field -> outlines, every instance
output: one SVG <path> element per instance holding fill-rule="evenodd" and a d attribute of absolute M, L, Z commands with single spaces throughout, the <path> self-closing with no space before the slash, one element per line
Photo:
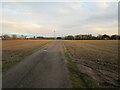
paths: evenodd
<path fill-rule="evenodd" d="M 48 70 L 47 72 L 49 72 L 54 78 L 55 73 L 51 73 L 52 70 L 53 72 L 53 66 L 58 66 L 55 72 L 61 68 L 65 67 L 60 65 L 59 65 L 61 60 L 62 62 L 63 61 L 67 59 L 68 64 L 67 66 L 69 71 L 71 72 L 69 74 L 70 78 L 68 79 L 73 80 L 72 85 L 73 88 L 92 88 L 97 88 L 102 87 L 106 88 L 111 87 L 117 87 L 119 86 L 118 81 L 118 41 L 116 40 L 58 40 L 51 44 L 48 44 L 54 41 L 52 40 L 3 40 L 2 43 L 2 56 L 3 70 L 7 71 L 11 66 L 22 60 L 25 61 L 25 60 L 23 60 L 27 56 L 32 54 L 41 49 L 41 48 L 48 47 L 48 51 L 41 55 L 40 56 L 41 52 L 38 56 L 35 57 L 33 57 L 38 59 L 40 57 L 46 60 L 43 66 L 46 68 L 46 64 L 47 66 L 49 68 L 41 72 Z M 60 47 L 63 43 L 63 48 L 64 54 L 62 54 L 62 47 Z M 66 55 L 64 56 L 68 58 L 61 59 L 62 56 L 60 55 Z M 40 61 L 38 66 L 39 66 L 44 62 Z M 30 63 L 25 63 L 25 65 L 28 65 L 33 62 L 28 62 Z M 33 61 L 37 63 L 37 60 L 34 61 L 34 59 L 30 61 Z M 23 72 L 25 68 L 21 67 L 19 68 L 23 68 Z M 35 72 L 35 75 L 37 75 L 37 72 Z M 57 61 L 59 61 L 58 63 L 54 62 Z M 31 78 L 33 78 L 32 76 L 31 74 Z M 29 59 L 26 60 L 27 62 L 27 60 L 29 61 Z M 61 70 L 60 73 L 62 74 Z M 55 59 L 53 59 L 54 58 L 56 59 L 53 61 Z M 14 76 L 13 79 L 14 81 Z M 50 70 L 51 68 L 51 72 Z"/>
<path fill-rule="evenodd" d="M 8 67 L 8 64 L 12 63 L 12 61 L 13 60 L 13 62 L 16 61 L 15 62 L 18 61 L 24 57 L 30 54 L 31 54 L 38 49 L 39 49 L 48 43 L 52 41 L 48 40 L 3 40 L 2 43 L 2 53 L 3 67 L 6 67 L 6 63 Z M 14 60 L 13 59 L 17 59 L 18 60 Z"/>
<path fill-rule="evenodd" d="M 88 77 L 94 82 L 103 87 L 117 87 L 118 85 L 118 81 L 117 83 L 118 77 L 118 41 L 111 40 L 113 41 L 105 40 L 98 40 L 100 41 L 94 40 L 80 40 L 78 41 L 64 41 L 64 45 L 68 51 L 71 57 L 73 62 L 77 65 L 79 69 L 82 74 Z"/>

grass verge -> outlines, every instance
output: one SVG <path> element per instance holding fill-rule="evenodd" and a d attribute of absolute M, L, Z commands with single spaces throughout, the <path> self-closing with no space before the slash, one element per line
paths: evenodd
<path fill-rule="evenodd" d="M 28 56 L 36 52 L 44 47 L 49 43 L 51 42 L 46 42 L 48 43 L 45 43 L 38 48 L 32 49 L 31 51 L 25 52 L 20 55 L 10 59 L 2 62 L 2 70 L 4 71 L 8 69 L 14 65 L 19 62 L 27 56 Z"/>
<path fill-rule="evenodd" d="M 86 76 L 81 73 L 79 69 L 76 65 L 76 63 L 75 65 L 72 61 L 72 59 L 69 54 L 69 53 L 64 44 L 63 43 L 64 54 L 67 61 L 67 67 L 69 71 L 69 77 L 72 83 L 72 87 L 75 88 L 100 88 L 100 86 L 93 82 Z"/>

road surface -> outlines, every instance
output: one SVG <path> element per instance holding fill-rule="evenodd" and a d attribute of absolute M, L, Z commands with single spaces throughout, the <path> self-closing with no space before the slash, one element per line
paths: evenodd
<path fill-rule="evenodd" d="M 27 57 L 19 63 L 14 66 L 4 73 L 3 74 L 3 88 L 70 88 L 71 86 L 69 79 L 68 73 L 66 69 L 64 61 L 65 61 L 63 52 L 62 47 L 61 41 L 56 41 L 51 44 L 50 44 L 43 49 Z"/>

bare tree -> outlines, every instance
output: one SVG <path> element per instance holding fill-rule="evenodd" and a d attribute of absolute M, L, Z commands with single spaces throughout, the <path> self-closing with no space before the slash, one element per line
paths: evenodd
<path fill-rule="evenodd" d="M 11 39 L 11 37 L 9 35 L 5 34 L 6 35 L 2 35 L 2 39 L 7 40 L 7 39 Z"/>

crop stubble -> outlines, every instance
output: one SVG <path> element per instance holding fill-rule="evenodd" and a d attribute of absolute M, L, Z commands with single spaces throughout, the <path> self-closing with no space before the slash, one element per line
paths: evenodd
<path fill-rule="evenodd" d="M 2 43 L 2 60 L 5 61 L 20 55 L 21 54 L 25 52 L 27 52 L 40 47 L 44 45 L 49 42 L 51 41 L 49 40 L 3 40 Z"/>

